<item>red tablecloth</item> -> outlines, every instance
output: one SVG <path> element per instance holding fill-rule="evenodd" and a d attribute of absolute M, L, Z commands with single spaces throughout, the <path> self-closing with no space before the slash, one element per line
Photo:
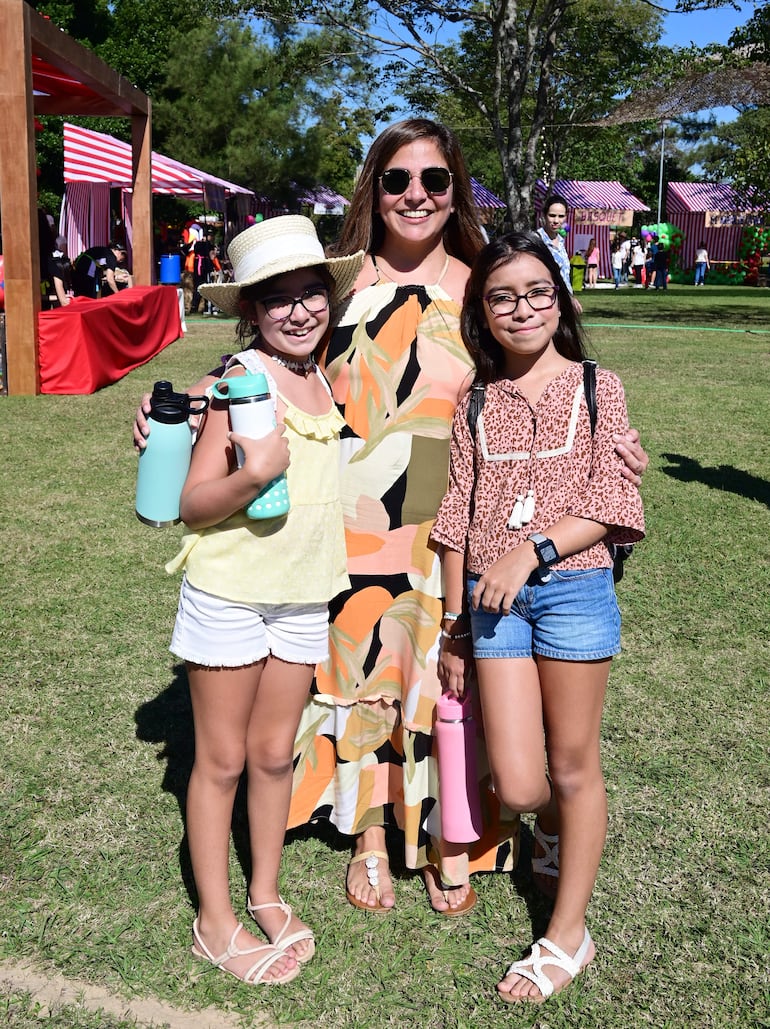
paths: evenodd
<path fill-rule="evenodd" d="M 117 294 L 96 300 L 77 296 L 67 307 L 39 313 L 39 355 L 42 392 L 48 394 L 89 394 L 116 381 L 135 368 L 145 363 L 166 346 L 183 335 L 177 291 L 170 285 L 127 288 Z"/>

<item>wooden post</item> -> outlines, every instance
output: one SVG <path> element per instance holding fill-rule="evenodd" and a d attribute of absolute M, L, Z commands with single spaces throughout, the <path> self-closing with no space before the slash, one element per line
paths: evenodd
<path fill-rule="evenodd" d="M 3 58 L 0 62 L 0 106 L 4 114 L 0 121 L 0 195 L 2 199 L 6 324 L 7 390 L 9 394 L 33 395 L 40 392 L 38 356 L 38 314 L 40 310 L 40 261 L 38 233 L 36 166 L 31 58 L 30 14 L 39 17 L 28 5 L 18 0 L 0 0 L 0 37 L 3 41 Z"/>
<path fill-rule="evenodd" d="M 148 100 L 146 113 L 136 111 L 132 116 L 132 182 L 133 264 L 132 271 L 136 285 L 148 286 L 155 282 L 154 267 L 152 225 L 151 111 Z"/>

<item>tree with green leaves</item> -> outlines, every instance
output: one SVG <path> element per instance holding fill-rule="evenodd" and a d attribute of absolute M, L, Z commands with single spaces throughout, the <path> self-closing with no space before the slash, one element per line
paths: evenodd
<path fill-rule="evenodd" d="M 520 227 L 530 223 L 534 188 L 542 163 L 541 138 L 553 119 L 553 98 L 558 86 L 558 59 L 573 0 L 376 0 L 299 0 L 291 5 L 285 0 L 242 1 L 235 6 L 264 17 L 296 18 L 343 27 L 387 60 L 386 70 L 393 88 L 417 74 L 427 89 L 452 91 L 474 109 L 500 162 L 504 195 L 513 224 Z M 670 9 L 689 11 L 719 6 L 732 0 L 678 0 Z M 483 64 L 483 75 L 473 56 L 479 47 L 488 49 L 489 61 Z M 667 9 L 664 5 L 650 0 L 640 0 L 651 11 Z M 610 7 L 620 9 L 624 0 L 607 0 Z"/>
<path fill-rule="evenodd" d="M 168 57 L 165 77 L 158 89 L 154 119 L 157 136 L 170 155 L 255 189 L 275 202 L 291 203 L 298 189 L 322 183 L 345 192 L 351 188 L 354 169 L 362 158 L 361 135 L 373 132 L 373 119 L 368 105 L 366 80 L 353 56 L 344 67 L 329 62 L 325 56 L 341 47 L 329 30 L 306 34 L 285 34 L 280 42 L 257 38 L 251 27 L 230 20 L 220 22 L 206 21 L 182 37 L 179 48 Z"/>

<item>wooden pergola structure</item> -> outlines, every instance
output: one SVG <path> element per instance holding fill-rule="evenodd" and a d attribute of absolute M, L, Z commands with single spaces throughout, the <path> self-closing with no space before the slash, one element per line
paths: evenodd
<path fill-rule="evenodd" d="M 35 115 L 91 115 L 129 117 L 132 123 L 133 209 L 133 272 L 136 285 L 152 284 L 151 100 L 89 50 L 64 33 L 22 0 L 0 0 L 0 37 L 3 41 L 3 58 L 0 64 L 0 201 L 2 216 L 5 284 L 7 392 L 30 395 L 40 393 L 38 350 L 38 314 L 40 310 L 40 261 L 38 237 Z"/>

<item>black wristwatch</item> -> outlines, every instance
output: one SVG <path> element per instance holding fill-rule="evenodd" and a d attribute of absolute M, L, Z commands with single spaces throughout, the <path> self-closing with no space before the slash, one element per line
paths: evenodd
<path fill-rule="evenodd" d="M 552 540 L 541 533 L 533 533 L 526 538 L 534 543 L 534 548 L 541 568 L 549 568 L 561 560 L 560 556 Z"/>

